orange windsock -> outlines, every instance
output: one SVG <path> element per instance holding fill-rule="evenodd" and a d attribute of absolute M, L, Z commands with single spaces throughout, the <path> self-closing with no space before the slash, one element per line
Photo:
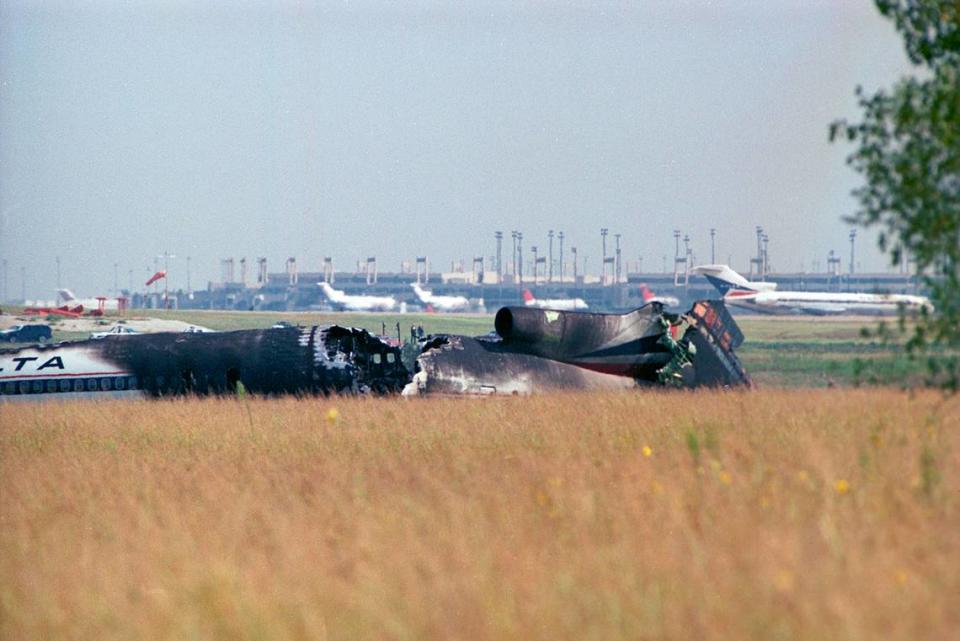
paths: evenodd
<path fill-rule="evenodd" d="M 146 281 L 146 287 L 161 279 L 166 277 L 166 272 L 162 270 L 158 271 Z"/>

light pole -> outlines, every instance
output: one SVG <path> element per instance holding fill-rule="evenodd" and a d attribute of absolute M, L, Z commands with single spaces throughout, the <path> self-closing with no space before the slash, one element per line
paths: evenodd
<path fill-rule="evenodd" d="M 711 243 L 711 264 L 716 264 L 715 253 L 715 243 L 716 231 L 715 227 L 710 229 Z"/>
<path fill-rule="evenodd" d="M 512 243 L 512 248 L 511 267 L 512 277 L 514 281 L 516 281 L 517 269 L 517 236 L 518 232 L 514 230 L 511 231 Z"/>
<path fill-rule="evenodd" d="M 577 270 L 577 250 L 576 246 L 571 246 L 571 250 L 573 257 L 573 272 L 574 284 L 576 284 L 578 271 Z"/>
<path fill-rule="evenodd" d="M 522 248 L 522 244 L 523 236 L 522 232 L 517 232 L 517 249 L 518 255 L 519 281 L 522 286 L 523 280 L 523 267 Z"/>
<path fill-rule="evenodd" d="M 164 262 L 164 286 L 163 301 L 164 309 L 168 308 L 169 302 L 168 296 L 169 270 L 168 265 L 169 259 L 177 257 L 173 255 L 166 251 L 161 255 L 157 256 L 157 259 L 163 258 Z"/>
<path fill-rule="evenodd" d="M 615 238 L 615 273 L 616 283 L 619 283 L 621 279 L 621 252 L 620 243 L 621 233 L 616 233 L 618 234 L 614 234 Z"/>
<path fill-rule="evenodd" d="M 502 245 L 503 231 L 495 231 L 496 247 L 496 259 L 498 279 L 498 283 L 502 283 L 503 272 L 502 267 Z"/>
<path fill-rule="evenodd" d="M 549 243 L 548 244 L 548 272 L 547 279 L 548 277 L 548 282 L 552 282 L 553 270 L 553 244 L 554 232 L 551 228 L 548 232 Z"/>
<path fill-rule="evenodd" d="M 601 228 L 600 231 L 602 241 L 601 280 L 603 285 L 607 284 L 605 281 L 606 257 L 606 238 L 609 232 L 608 228 Z"/>
<path fill-rule="evenodd" d="M 769 237 L 765 232 L 762 237 L 763 244 L 762 259 L 762 278 L 765 279 L 769 268 L 768 261 L 768 247 Z"/>
<path fill-rule="evenodd" d="M 560 278 L 561 282 L 563 282 L 565 275 L 564 255 L 563 246 L 564 238 L 565 236 L 563 231 L 558 232 L 559 246 L 559 256 Z"/>
<path fill-rule="evenodd" d="M 756 261 L 758 272 L 762 274 L 762 265 L 763 261 L 762 252 L 762 246 L 763 228 L 757 224 L 756 228 L 757 242 L 757 256 Z"/>
<path fill-rule="evenodd" d="M 849 271 L 850 275 L 853 275 L 855 270 L 854 254 L 855 246 L 855 240 L 857 233 L 857 229 L 851 229 L 849 233 L 849 238 L 851 246 Z"/>
<path fill-rule="evenodd" d="M 538 247 L 535 245 L 531 246 L 531 250 L 533 254 L 534 281 L 534 285 L 538 285 L 538 277 L 539 273 L 538 266 Z"/>

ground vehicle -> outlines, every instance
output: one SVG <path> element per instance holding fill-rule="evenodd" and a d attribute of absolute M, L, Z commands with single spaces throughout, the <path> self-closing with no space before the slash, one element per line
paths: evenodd
<path fill-rule="evenodd" d="M 141 334 L 133 328 L 121 325 L 117 325 L 109 330 L 101 332 L 95 332 L 91 333 L 91 339 L 101 339 L 107 336 Z"/>
<path fill-rule="evenodd" d="M 16 325 L 4 330 L 0 330 L 0 341 L 7 342 L 17 342 L 21 343 L 36 342 L 44 343 L 52 339 L 52 332 L 49 326 L 45 325 L 36 324 L 34 325 Z"/>
<path fill-rule="evenodd" d="M 185 333 L 209 333 L 213 331 L 207 328 L 193 325 L 191 325 L 182 331 Z"/>

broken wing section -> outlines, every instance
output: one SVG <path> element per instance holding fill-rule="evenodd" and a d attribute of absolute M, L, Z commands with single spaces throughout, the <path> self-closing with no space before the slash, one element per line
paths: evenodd
<path fill-rule="evenodd" d="M 527 395 L 533 393 L 577 389 L 582 390 L 619 390 L 635 388 L 638 384 L 634 379 L 594 371 L 575 365 L 514 350 L 508 344 L 497 338 L 473 338 L 462 336 L 437 336 L 426 342 L 417 361 L 416 371 L 411 382 L 403 391 L 404 396 L 429 395 Z"/>

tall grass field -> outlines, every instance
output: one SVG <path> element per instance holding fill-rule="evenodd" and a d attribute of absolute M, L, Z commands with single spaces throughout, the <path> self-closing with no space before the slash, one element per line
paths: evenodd
<path fill-rule="evenodd" d="M 0 406 L 0 639 L 261 639 L 428 640 L 577 639 L 949 640 L 960 638 L 960 402 L 929 391 L 835 390 L 800 391 L 592 394 L 478 400 L 238 399 L 63 403 Z"/>

